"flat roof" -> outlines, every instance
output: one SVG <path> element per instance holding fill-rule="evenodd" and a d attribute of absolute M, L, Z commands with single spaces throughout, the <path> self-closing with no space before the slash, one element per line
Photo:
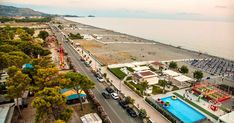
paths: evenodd
<path fill-rule="evenodd" d="M 171 70 L 165 70 L 161 72 L 163 72 L 163 74 L 164 74 L 175 77 L 176 76 L 182 75 L 181 74 Z"/>
<path fill-rule="evenodd" d="M 147 66 L 136 66 L 138 67 L 133 67 L 134 70 L 137 71 L 149 70 L 150 68 Z"/>
<path fill-rule="evenodd" d="M 192 81 L 193 79 L 184 75 L 180 75 L 180 76 L 173 77 L 174 79 L 180 82 Z"/>
<path fill-rule="evenodd" d="M 226 123 L 233 123 L 234 119 L 233 121 L 234 115 L 234 111 L 231 112 L 226 114 L 220 117 L 219 116 L 219 120 L 220 120 Z"/>
<path fill-rule="evenodd" d="M 9 103 L 11 104 L 6 104 L 0 105 L 0 123 L 5 123 L 10 120 L 7 120 L 12 118 L 12 114 L 11 117 L 7 116 L 11 113 L 9 113 L 11 108 L 14 104 L 15 103 Z"/>

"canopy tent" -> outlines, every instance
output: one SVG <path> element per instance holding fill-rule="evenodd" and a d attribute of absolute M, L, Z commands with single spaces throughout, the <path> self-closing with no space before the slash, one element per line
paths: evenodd
<path fill-rule="evenodd" d="M 226 114 L 218 118 L 220 119 L 218 121 L 221 123 L 233 123 L 234 119 L 233 121 L 234 115 L 234 111 L 231 112 Z"/>
<path fill-rule="evenodd" d="M 61 90 L 60 89 L 60 93 L 66 97 L 68 101 L 69 100 L 78 99 L 79 97 L 76 91 L 77 90 L 71 89 L 66 88 Z M 84 91 L 80 91 L 80 97 L 86 97 L 86 93 Z"/>

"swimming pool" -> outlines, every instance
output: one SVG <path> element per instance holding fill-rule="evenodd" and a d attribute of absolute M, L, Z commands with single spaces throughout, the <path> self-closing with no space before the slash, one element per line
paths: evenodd
<path fill-rule="evenodd" d="M 164 102 L 170 102 L 170 106 L 164 108 L 174 115 L 179 119 L 185 123 L 193 123 L 197 121 L 199 121 L 206 118 L 203 114 L 202 114 L 185 103 L 179 99 L 178 98 L 175 100 L 172 99 L 172 96 L 167 97 L 160 99 Z"/>

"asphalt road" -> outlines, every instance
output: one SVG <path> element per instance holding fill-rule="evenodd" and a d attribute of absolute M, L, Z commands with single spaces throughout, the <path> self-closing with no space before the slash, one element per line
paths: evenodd
<path fill-rule="evenodd" d="M 62 33 L 59 30 L 55 29 L 57 27 L 53 27 L 52 29 L 59 41 L 59 42 L 63 44 L 64 48 L 68 54 L 70 56 L 71 60 L 75 66 L 80 72 L 81 73 L 87 76 L 93 81 L 96 83 L 95 88 L 92 90 L 94 94 L 110 118 L 113 123 L 141 123 L 142 121 L 138 118 L 134 118 L 130 117 L 124 109 L 120 106 L 116 100 L 110 99 L 105 99 L 101 94 L 106 87 L 105 85 L 97 81 L 97 80 L 91 72 L 84 64 L 84 63 L 80 61 L 80 57 L 78 53 L 72 48 L 70 43 L 64 43 L 64 37 Z"/>

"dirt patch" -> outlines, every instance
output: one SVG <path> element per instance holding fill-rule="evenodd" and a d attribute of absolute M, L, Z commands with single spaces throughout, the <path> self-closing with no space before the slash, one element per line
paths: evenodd
<path fill-rule="evenodd" d="M 95 41 L 79 40 L 75 40 L 74 42 L 76 42 L 80 43 L 81 46 L 88 50 L 92 50 L 96 48 L 102 48 L 103 46 L 103 45 Z"/>
<path fill-rule="evenodd" d="M 95 55 L 99 61 L 100 60 L 104 65 L 114 64 L 118 63 L 113 57 L 115 56 L 110 55 L 106 56 L 108 55 Z"/>

